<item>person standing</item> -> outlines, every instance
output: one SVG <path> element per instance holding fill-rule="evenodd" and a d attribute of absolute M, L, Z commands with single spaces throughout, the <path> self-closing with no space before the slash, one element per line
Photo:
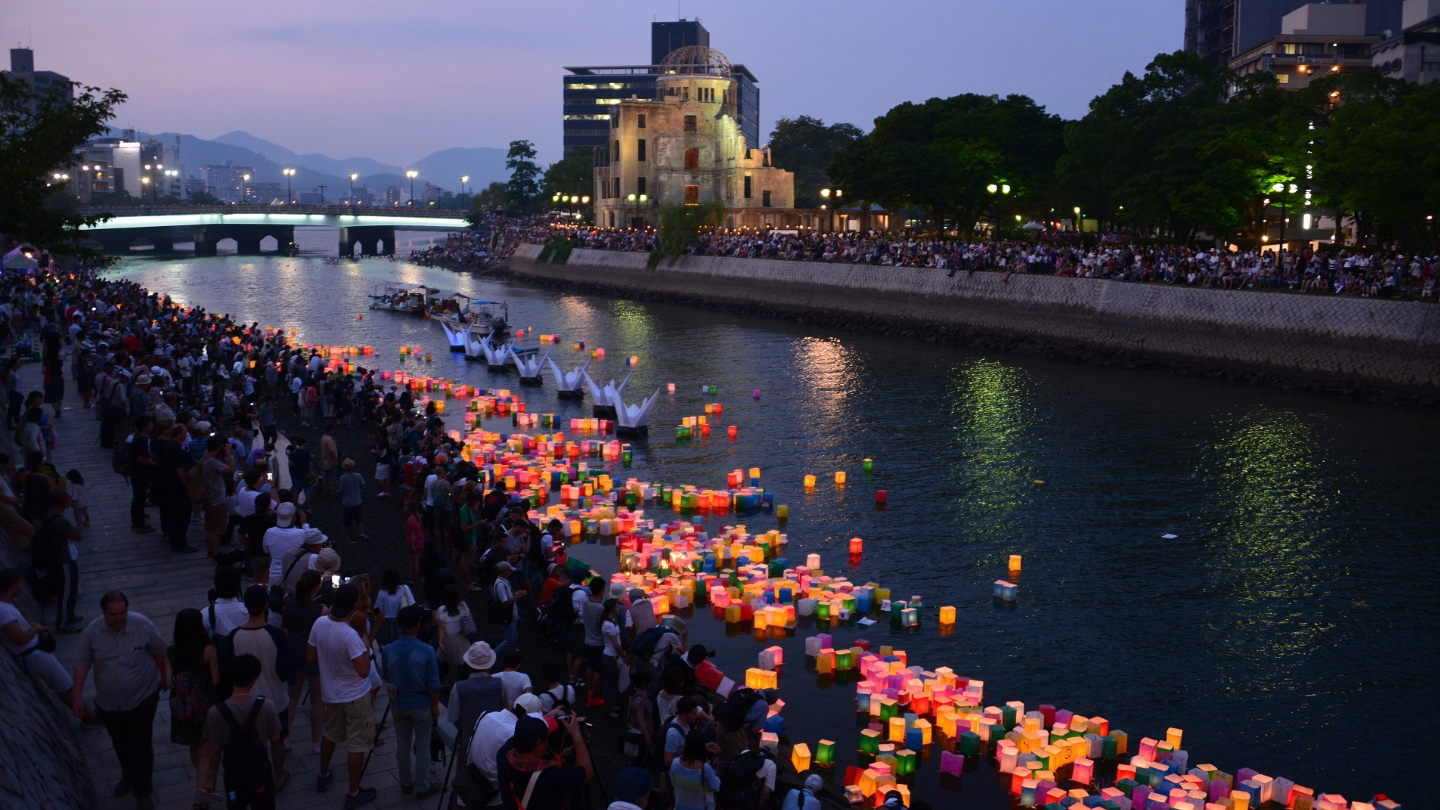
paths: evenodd
<path fill-rule="evenodd" d="M 359 599 L 359 590 L 348 582 L 334 591 L 330 615 L 316 621 L 311 631 L 307 647 L 307 660 L 319 665 L 322 700 L 324 704 L 324 736 L 322 742 L 320 771 L 317 776 L 317 791 L 325 792 L 335 778 L 330 768 L 337 742 L 347 742 L 348 791 L 344 808 L 351 810 L 375 800 L 376 790 L 360 786 L 365 755 L 374 746 L 375 720 L 368 681 L 372 661 L 365 642 L 347 622 Z"/>
<path fill-rule="evenodd" d="M 253 693 L 253 688 L 263 668 L 258 660 L 249 654 L 237 656 L 232 665 L 233 693 L 228 699 L 211 707 L 204 725 L 204 744 L 197 780 L 200 791 L 213 793 L 221 766 L 225 768 L 225 784 L 229 808 L 237 810 L 274 810 L 276 794 L 289 775 L 284 769 L 284 749 L 281 737 L 281 721 L 274 707 L 263 697 Z M 267 760 L 265 747 L 268 742 L 270 750 Z"/>
<path fill-rule="evenodd" d="M 275 511 L 275 526 L 267 530 L 263 537 L 262 548 L 269 557 L 269 567 L 262 582 L 273 585 L 280 585 L 284 575 L 283 564 L 289 553 L 303 546 L 306 530 L 302 527 L 296 526 L 297 510 L 295 505 L 287 501 L 279 504 Z"/>
<path fill-rule="evenodd" d="M 338 483 L 340 462 L 338 446 L 335 437 L 335 424 L 327 424 L 320 441 L 320 465 L 321 475 L 317 492 L 324 494 L 334 494 Z"/>
<path fill-rule="evenodd" d="M 51 496 L 50 510 L 32 543 L 32 559 L 38 549 L 43 548 L 48 550 L 46 555 L 54 558 L 54 578 L 60 589 L 56 597 L 57 625 L 61 632 L 70 633 L 78 632 L 82 617 L 75 612 L 79 581 L 77 543 L 84 538 L 79 530 L 63 515 L 70 502 L 69 493 L 60 490 Z"/>
<path fill-rule="evenodd" d="M 198 550 L 187 543 L 187 534 L 193 507 L 188 488 L 188 472 L 195 463 L 184 447 L 189 434 L 185 424 L 177 424 L 172 429 L 168 438 L 155 446 L 156 464 L 154 484 L 154 499 L 160 506 L 161 534 L 169 542 L 171 553 L 190 553 Z"/>
<path fill-rule="evenodd" d="M 440 684 L 438 664 L 433 648 L 416 638 L 423 613 L 420 607 L 412 604 L 399 610 L 397 621 L 401 636 L 383 648 L 385 678 L 393 690 L 398 765 L 402 794 L 409 795 L 414 792 L 417 800 L 423 800 L 440 792 L 440 783 L 431 784 L 430 764 L 430 743 L 433 726 L 440 714 Z"/>
<path fill-rule="evenodd" d="M 288 738 L 289 720 L 289 682 L 291 678 L 291 664 L 288 645 L 282 630 L 270 624 L 268 615 L 269 597 L 266 586 L 253 584 L 245 591 L 244 603 L 248 613 L 248 620 L 229 634 L 230 645 L 234 655 L 251 654 L 262 664 L 262 670 L 250 692 L 265 699 L 276 709 L 281 722 L 281 738 Z M 283 752 L 278 765 L 283 766 Z"/>
<path fill-rule="evenodd" d="M 132 531 L 139 533 L 147 533 L 155 531 L 148 523 L 145 510 L 154 478 L 156 461 L 152 445 L 153 420 L 148 415 L 135 420 L 134 426 L 135 430 L 128 444 L 131 465 L 130 476 L 132 495 L 130 510 Z"/>
<path fill-rule="evenodd" d="M 343 474 L 339 476 L 336 488 L 340 494 L 344 525 L 350 542 L 355 542 L 357 538 L 368 541 L 370 539 L 364 529 L 362 508 L 365 480 L 362 474 L 357 471 L 355 462 L 348 458 L 342 462 Z"/>
<path fill-rule="evenodd" d="M 171 688 L 171 675 L 166 656 L 166 646 L 152 622 L 140 613 L 129 611 L 128 598 L 121 591 L 109 591 L 101 597 L 102 616 L 89 624 L 80 635 L 73 678 L 72 709 L 77 718 L 86 715 L 81 693 L 91 670 L 95 672 L 95 708 L 111 739 L 121 766 L 122 776 L 112 794 L 118 798 L 134 792 L 139 810 L 153 809 L 152 780 L 154 762 L 153 725 L 160 692 Z"/>
<path fill-rule="evenodd" d="M 211 635 L 205 626 L 202 611 L 188 607 L 176 613 L 172 643 L 166 652 L 175 681 L 170 697 L 170 742 L 189 748 L 192 764 L 199 768 L 207 713 L 215 702 L 217 686 L 220 682 L 220 666 L 219 657 Z"/>
<path fill-rule="evenodd" d="M 495 649 L 498 654 L 511 649 L 518 649 L 519 641 L 517 602 L 529 593 L 525 590 L 514 591 L 510 581 L 514 569 L 510 562 L 500 562 L 496 567 L 497 576 L 491 588 L 489 615 L 491 623 L 500 626 L 503 638 L 502 642 Z"/>
<path fill-rule="evenodd" d="M 218 560 L 219 547 L 222 541 L 228 539 L 229 524 L 228 489 L 227 482 L 231 481 L 235 467 L 228 461 L 227 444 L 222 437 L 213 435 L 208 438 L 204 455 L 200 463 L 203 482 L 205 486 L 204 533 L 208 556 L 213 563 Z"/>

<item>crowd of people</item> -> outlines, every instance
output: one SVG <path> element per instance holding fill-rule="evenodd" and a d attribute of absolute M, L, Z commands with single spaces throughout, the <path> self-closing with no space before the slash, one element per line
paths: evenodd
<path fill-rule="evenodd" d="M 951 277 L 983 271 L 1006 274 L 1028 273 L 1226 289 L 1256 289 L 1436 300 L 1437 257 L 1389 250 L 1343 248 L 1332 251 L 1233 251 L 1169 246 L 1140 246 L 1118 237 L 1108 237 L 1095 246 L 1084 246 L 1073 235 L 1053 234 L 1031 241 L 969 241 L 873 231 L 829 233 L 742 229 L 713 231 L 700 235 L 688 249 L 692 255 L 864 264 L 941 270 Z M 557 236 L 569 236 L 582 248 L 646 252 L 656 249 L 658 236 L 652 229 L 556 228 L 529 229 L 524 239 L 539 245 Z"/>
<path fill-rule="evenodd" d="M 489 214 L 479 223 L 479 227 L 469 232 L 448 234 L 445 244 L 411 252 L 409 261 L 427 266 L 438 266 L 457 271 L 471 271 L 484 270 L 502 263 L 511 256 L 518 246 L 546 231 L 554 219 L 552 215 L 537 215 L 522 217 L 508 217 L 498 214 Z"/>
<path fill-rule="evenodd" d="M 318 767 L 314 787 L 323 794 L 337 777 L 336 751 L 344 747 L 345 808 L 362 807 L 377 797 L 364 783 L 368 756 L 393 724 L 400 789 L 420 800 L 453 786 L 458 805 L 545 810 L 583 805 L 585 787 L 596 782 L 594 724 L 611 728 L 628 764 L 609 781 L 613 810 L 760 810 L 776 791 L 775 751 L 762 749 L 760 733 L 777 694 L 742 688 L 722 699 L 697 678 L 710 655 L 678 617 L 657 621 L 644 594 L 609 583 L 569 557 L 559 522 L 536 526 L 530 507 L 461 456 L 437 412 L 363 368 L 346 375 L 276 332 L 182 305 L 119 278 L 41 272 L 0 278 L 0 337 L 31 353 L 45 373 L 42 390 L 26 396 L 25 364 L 6 365 L 12 424 L 25 467 L 18 471 L 0 454 L 0 526 L 31 555 L 29 567 L 0 570 L 0 642 L 30 675 L 56 693 L 82 723 L 106 727 L 123 774 L 112 792 L 153 808 L 154 722 L 162 692 L 168 692 L 171 743 L 187 748 L 197 773 L 196 806 L 271 807 L 289 779 L 293 724 L 306 711 Z M 77 614 L 76 592 L 88 514 L 83 476 L 54 468 L 55 420 L 93 417 L 99 446 L 130 486 L 129 528 L 139 536 L 154 534 L 170 553 L 207 555 L 215 571 L 206 603 L 179 610 L 169 628 L 159 627 L 117 589 L 103 594 L 97 619 Z M 406 552 L 407 566 L 387 566 L 376 578 L 345 566 L 341 555 L 375 542 Z M 456 778 L 447 786 L 431 753 L 440 716 L 454 725 Z M 541 632 L 527 643 L 563 645 L 564 655 L 527 671 L 520 631 L 522 618 Z M 366 531 L 367 503 L 398 500 L 403 515 L 374 541 Z M 56 609 L 55 629 L 26 617 L 15 603 L 23 587 Z M 819 780 L 784 797 L 787 809 L 816 810 Z M 340 520 L 325 531 L 316 515 L 322 499 L 338 500 Z M 56 656 L 55 632 L 76 634 L 70 669 Z M 74 380 L 82 405 L 64 409 L 65 380 Z M 344 457 L 339 430 L 369 458 Z M 188 540 L 195 519 L 203 524 L 203 550 Z M 81 697 L 87 680 L 94 683 L 93 701 Z"/>

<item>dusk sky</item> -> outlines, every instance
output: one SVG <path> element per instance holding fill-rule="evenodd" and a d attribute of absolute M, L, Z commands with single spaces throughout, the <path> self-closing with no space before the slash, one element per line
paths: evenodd
<path fill-rule="evenodd" d="M 209 138 L 238 128 L 303 153 L 368 157 L 402 166 L 441 148 L 503 146 L 512 139 L 532 139 L 545 163 L 560 157 L 562 67 L 645 63 L 649 53 L 649 22 L 677 19 L 676 1 L 579 2 L 574 0 L 375 2 L 371 0 L 247 0 L 243 2 L 52 0 L 5 0 L 0 33 L 7 47 L 29 43 L 36 51 L 36 69 L 57 71 L 85 84 L 119 88 L 130 95 L 114 124 L 152 132 L 177 131 Z M 1091 98 L 1119 80 L 1126 70 L 1140 72 L 1155 54 L 1182 47 L 1184 0 L 767 0 L 682 0 L 678 14 L 703 21 L 713 45 L 760 78 L 763 137 L 767 139 L 776 119 L 804 114 L 869 128 L 873 119 L 900 102 L 961 93 L 1026 94 L 1065 118 L 1082 116 Z"/>

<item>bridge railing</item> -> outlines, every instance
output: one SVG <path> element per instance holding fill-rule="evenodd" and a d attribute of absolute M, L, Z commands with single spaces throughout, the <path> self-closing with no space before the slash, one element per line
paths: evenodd
<path fill-rule="evenodd" d="M 87 216 L 106 214 L 117 216 L 152 216 L 186 214 L 217 214 L 258 213 L 296 214 L 390 216 L 399 216 L 429 218 L 462 218 L 469 212 L 465 209 L 438 209 L 431 207 L 392 206 L 302 205 L 297 204 L 283 205 L 218 204 L 214 205 L 144 205 L 116 207 L 100 206 L 81 207 L 82 213 Z"/>

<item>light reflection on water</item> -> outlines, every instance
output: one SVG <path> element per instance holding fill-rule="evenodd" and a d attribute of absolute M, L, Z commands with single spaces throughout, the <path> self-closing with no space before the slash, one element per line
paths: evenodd
<path fill-rule="evenodd" d="M 434 360 L 406 368 L 489 387 L 518 386 L 449 354 L 437 325 L 365 309 L 365 293 L 381 280 L 423 283 L 509 304 L 512 324 L 561 335 L 553 357 L 565 368 L 585 361 L 573 342 L 608 350 L 590 369 L 595 379 L 624 378 L 628 355 L 641 357 L 628 392 L 636 400 L 668 382 L 649 442 L 636 444 L 634 478 L 720 487 L 728 470 L 761 466 L 764 485 L 790 508 L 791 560 L 819 549 L 829 570 L 925 596 L 927 606 L 956 605 L 962 619 L 956 635 L 941 639 L 932 626 L 896 639 L 917 662 L 982 677 L 991 699 L 1047 702 L 1107 718 L 1136 738 L 1182 727 L 1193 759 L 1232 770 L 1246 765 L 1359 799 L 1382 790 L 1414 803 L 1429 784 L 1394 757 L 1374 755 L 1401 740 L 1419 739 L 1440 721 L 1432 690 L 1440 656 L 1436 480 L 1440 480 L 1440 444 L 1429 413 L 1244 388 L 1164 375 L 1064 365 L 1017 355 L 987 355 L 712 312 L 494 283 L 399 262 L 224 257 L 212 260 L 127 262 L 120 271 L 158 291 L 248 320 L 296 328 L 302 342 L 375 346 L 380 367 L 397 368 L 399 345 L 425 347 Z M 847 704 L 838 688 L 790 701 L 791 735 L 811 740 L 837 732 L 833 719 Z M 675 442 L 672 426 L 712 402 L 724 403 L 723 425 L 737 425 L 741 439 Z M 989 593 L 1009 553 L 1025 555 L 1019 603 L 1000 609 Z M 533 411 L 588 417 L 590 407 L 556 400 L 548 386 L 522 394 Z M 752 667 L 760 645 L 733 638 L 721 650 L 725 667 Z M 855 534 L 866 538 L 866 555 L 856 570 L 846 566 L 842 543 Z M 884 625 L 844 635 L 892 641 Z M 742 521 L 760 532 L 777 525 L 767 514 Z M 890 508 L 875 510 L 874 490 L 889 490 Z M 807 680 L 795 667 L 784 675 L 787 689 Z M 850 486 L 836 490 L 832 474 L 846 470 Z M 802 492 L 804 474 L 817 475 L 816 491 Z M 700 394 L 702 383 L 720 387 L 716 397 Z"/>

